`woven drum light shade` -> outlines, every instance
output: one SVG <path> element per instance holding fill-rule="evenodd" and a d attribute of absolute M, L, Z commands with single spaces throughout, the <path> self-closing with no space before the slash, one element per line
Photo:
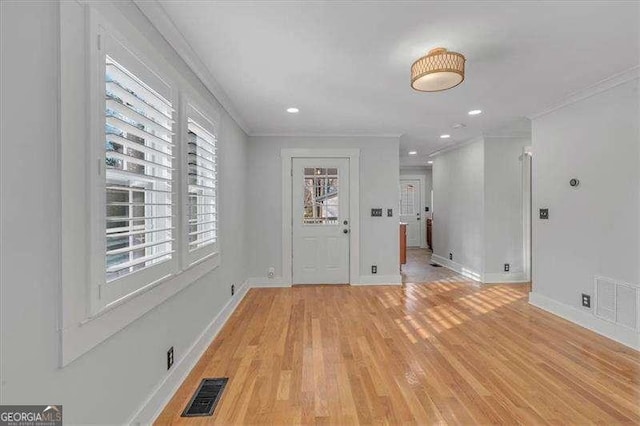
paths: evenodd
<path fill-rule="evenodd" d="M 459 85 L 464 79 L 465 58 L 462 54 L 448 51 L 444 48 L 437 48 L 430 51 L 426 56 L 422 57 L 413 63 L 411 67 L 411 84 L 412 88 L 418 91 L 431 92 L 446 90 Z"/>

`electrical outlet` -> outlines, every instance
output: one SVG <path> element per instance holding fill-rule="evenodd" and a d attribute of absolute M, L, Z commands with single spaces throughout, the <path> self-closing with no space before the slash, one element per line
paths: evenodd
<path fill-rule="evenodd" d="M 235 293 L 235 284 L 232 284 L 231 287 L 231 295 L 233 296 Z"/>
<path fill-rule="evenodd" d="M 377 274 L 377 267 L 376 265 L 372 265 L 371 268 L 372 275 L 373 274 Z"/>
<path fill-rule="evenodd" d="M 173 345 L 167 352 L 167 370 L 171 369 L 172 366 L 174 362 L 174 350 Z"/>
<path fill-rule="evenodd" d="M 504 272 L 509 272 L 510 270 L 510 265 L 509 263 L 505 263 L 504 266 Z"/>
<path fill-rule="evenodd" d="M 269 279 L 273 279 L 275 275 L 275 269 L 274 267 L 270 267 L 269 269 L 268 267 L 268 271 L 267 275 Z"/>
<path fill-rule="evenodd" d="M 547 208 L 543 208 L 539 209 L 539 218 L 543 220 L 548 220 L 549 218 L 549 209 Z"/>
<path fill-rule="evenodd" d="M 371 216 L 374 217 L 382 217 L 382 208 L 372 208 L 371 211 Z"/>
<path fill-rule="evenodd" d="M 389 217 L 393 217 L 393 209 L 389 208 L 388 210 L 387 208 L 387 216 Z"/>
<path fill-rule="evenodd" d="M 449 253 L 449 260 L 453 260 L 453 254 L 451 253 Z"/>
<path fill-rule="evenodd" d="M 425 208 L 425 212 L 429 212 L 429 208 L 427 205 Z"/>
<path fill-rule="evenodd" d="M 591 306 L 591 296 L 583 293 L 581 296 L 582 300 L 582 306 L 588 308 L 592 307 Z"/>

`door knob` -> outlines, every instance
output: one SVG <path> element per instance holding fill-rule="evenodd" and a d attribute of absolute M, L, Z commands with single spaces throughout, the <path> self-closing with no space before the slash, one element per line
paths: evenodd
<path fill-rule="evenodd" d="M 343 229 L 343 233 L 346 234 L 350 231 L 347 229 Z"/>

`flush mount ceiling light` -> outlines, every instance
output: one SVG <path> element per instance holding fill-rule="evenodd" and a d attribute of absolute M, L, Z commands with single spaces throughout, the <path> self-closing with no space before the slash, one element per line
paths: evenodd
<path fill-rule="evenodd" d="M 444 134 L 440 136 L 440 138 L 445 139 L 450 138 L 450 135 L 448 134 Z"/>
<path fill-rule="evenodd" d="M 433 161 L 428 161 L 427 164 L 433 164 Z"/>
<path fill-rule="evenodd" d="M 417 151 L 410 151 L 409 150 L 408 155 L 417 155 Z"/>
<path fill-rule="evenodd" d="M 464 79 L 464 74 L 465 58 L 462 54 L 448 51 L 444 48 L 436 48 L 429 51 L 427 55 L 422 57 L 413 63 L 411 67 L 411 87 L 417 91 L 432 92 L 447 90 L 460 84 Z"/>
<path fill-rule="evenodd" d="M 295 107 L 290 107 L 285 110 L 289 113 L 290 113 L 294 114 L 299 112 L 299 109 Z"/>
<path fill-rule="evenodd" d="M 477 115 L 482 113 L 482 111 L 480 110 L 472 110 L 468 112 L 468 115 Z"/>

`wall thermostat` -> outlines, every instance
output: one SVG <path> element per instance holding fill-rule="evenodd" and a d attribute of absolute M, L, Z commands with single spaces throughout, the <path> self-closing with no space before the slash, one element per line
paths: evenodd
<path fill-rule="evenodd" d="M 577 178 L 571 178 L 569 184 L 570 182 L 570 186 L 574 188 L 579 186 L 580 182 Z"/>

